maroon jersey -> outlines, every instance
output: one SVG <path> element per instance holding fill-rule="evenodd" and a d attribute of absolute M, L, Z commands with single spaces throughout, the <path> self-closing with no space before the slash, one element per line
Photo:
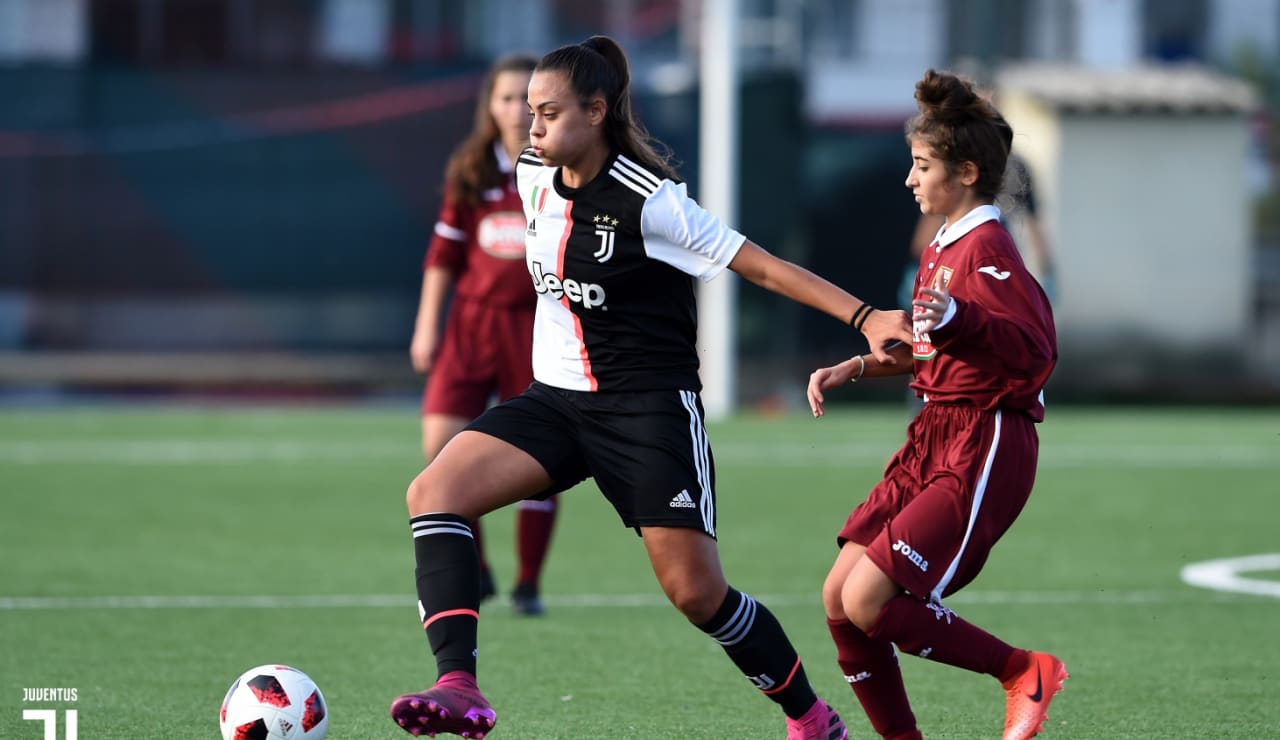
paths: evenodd
<path fill-rule="evenodd" d="M 954 313 L 939 326 L 916 341 L 913 388 L 930 402 L 971 404 L 982 410 L 999 408 L 1024 412 L 1037 422 L 1043 419 L 1042 389 L 1055 366 L 1058 357 L 1055 327 L 1049 302 L 1040 285 L 1027 270 L 1010 235 L 999 222 L 999 210 L 993 206 L 980 206 L 946 229 L 922 255 L 917 280 L 917 298 L 920 286 L 945 287 L 954 299 Z"/>
<path fill-rule="evenodd" d="M 484 192 L 484 202 L 478 205 L 458 202 L 446 196 L 426 255 L 424 267 L 448 268 L 455 276 L 455 297 L 496 307 L 534 308 L 537 296 L 530 286 L 525 260 L 525 236 L 526 224 L 519 195 L 513 177 L 501 188 L 494 188 Z M 499 152 L 499 160 L 505 172 L 511 170 L 505 152 Z"/>

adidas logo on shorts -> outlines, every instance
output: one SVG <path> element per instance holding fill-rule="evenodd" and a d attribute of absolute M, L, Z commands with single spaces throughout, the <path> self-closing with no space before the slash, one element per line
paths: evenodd
<path fill-rule="evenodd" d="M 670 501 L 669 506 L 672 508 L 695 508 L 696 505 L 686 488 L 678 494 Z"/>

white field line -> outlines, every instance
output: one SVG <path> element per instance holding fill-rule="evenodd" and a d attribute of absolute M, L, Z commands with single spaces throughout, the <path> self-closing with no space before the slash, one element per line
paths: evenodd
<path fill-rule="evenodd" d="M 1280 571 L 1280 553 L 1271 553 L 1201 562 L 1187 565 L 1181 570 L 1181 578 L 1187 584 L 1217 591 L 1247 594 L 1280 598 L 1280 581 L 1245 577 L 1240 574 L 1258 571 Z"/>
<path fill-rule="evenodd" d="M 0 597 L 0 611 L 104 610 L 109 609 L 228 609 L 415 608 L 413 596 L 408 594 L 347 594 L 279 596 L 253 595 L 160 596 Z M 977 591 L 958 594 L 947 600 L 948 605 L 1054 605 L 1058 606 L 1127 605 L 1233 602 L 1248 599 L 1230 594 L 1208 595 L 1197 592 L 1160 591 L 1104 591 Z M 659 593 L 642 594 L 547 594 L 543 600 L 547 606 L 555 608 L 670 608 L 667 600 Z M 769 606 L 784 607 L 809 606 L 820 609 L 820 596 L 815 593 L 752 595 Z"/>
<path fill-rule="evenodd" d="M 64 465 L 73 464 L 151 466 L 206 464 L 353 462 L 387 460 L 416 461 L 419 452 L 414 439 L 309 441 L 265 438 L 233 440 L 183 439 L 78 440 L 25 440 L 0 442 L 0 465 Z M 1264 442 L 1215 445 L 1120 442 L 1108 443 L 1047 443 L 1041 448 L 1041 469 L 1072 469 L 1090 465 L 1133 468 L 1215 468 L 1280 469 L 1280 445 Z M 897 449 L 893 440 L 804 443 L 777 441 L 730 441 L 712 444 L 716 458 L 722 465 L 808 467 L 815 465 L 846 467 L 883 463 Z"/>

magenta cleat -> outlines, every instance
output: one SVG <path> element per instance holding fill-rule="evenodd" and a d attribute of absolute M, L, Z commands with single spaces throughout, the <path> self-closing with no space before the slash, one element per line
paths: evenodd
<path fill-rule="evenodd" d="M 422 692 L 402 695 L 391 703 L 390 714 L 399 726 L 412 735 L 434 737 L 441 732 L 479 740 L 492 730 L 496 722 L 496 714 L 480 691 L 471 675 L 461 671 L 454 671 L 441 677 L 433 687 Z"/>
<path fill-rule="evenodd" d="M 827 704 L 819 698 L 803 717 L 797 720 L 787 718 L 786 722 L 788 731 L 787 740 L 844 740 L 848 737 L 846 727 L 837 713 Z"/>

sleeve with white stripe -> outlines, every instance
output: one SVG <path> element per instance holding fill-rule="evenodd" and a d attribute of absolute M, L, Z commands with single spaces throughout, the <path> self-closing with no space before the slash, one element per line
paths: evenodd
<path fill-rule="evenodd" d="M 648 256 L 671 265 L 704 281 L 708 281 L 721 273 L 733 259 L 745 241 L 745 237 L 703 208 L 687 194 L 687 185 L 664 179 L 655 191 L 646 200 L 642 210 L 641 227 Z"/>

